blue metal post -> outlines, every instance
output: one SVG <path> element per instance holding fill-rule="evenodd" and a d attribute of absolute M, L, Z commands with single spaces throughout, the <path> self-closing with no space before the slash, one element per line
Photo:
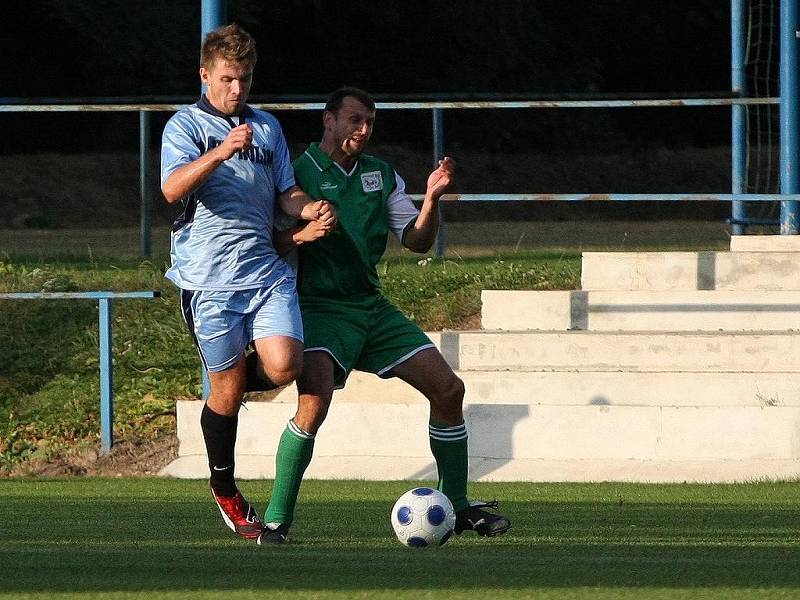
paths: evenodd
<path fill-rule="evenodd" d="M 150 183 L 149 174 L 150 152 L 150 111 L 139 110 L 140 146 L 140 155 L 139 159 L 140 173 L 140 254 L 144 257 L 150 257 L 152 253 L 151 240 L 151 200 L 149 192 Z"/>
<path fill-rule="evenodd" d="M 201 0 L 201 45 L 207 34 L 221 27 L 226 22 L 226 0 Z M 205 85 L 201 83 L 201 93 L 205 93 Z"/>
<path fill-rule="evenodd" d="M 780 136 L 781 194 L 794 194 L 800 190 L 800 182 L 797 171 L 800 166 L 798 154 L 800 147 L 800 137 L 798 127 L 798 34 L 798 0 L 781 0 L 780 99 Z M 800 230 L 799 202 L 794 201 L 781 201 L 781 234 L 798 234 Z"/>
<path fill-rule="evenodd" d="M 745 0 L 731 0 L 731 85 L 733 93 L 740 96 L 746 96 L 746 57 L 747 23 L 745 7 Z M 747 192 L 746 144 L 747 140 L 747 109 L 745 105 L 738 104 L 732 106 L 732 137 L 731 141 L 732 183 L 732 193 L 738 194 Z M 741 235 L 745 233 L 745 227 L 742 222 L 746 219 L 746 203 L 737 201 L 732 203 L 732 235 Z"/>
<path fill-rule="evenodd" d="M 160 298 L 160 292 L 156 291 L 122 292 L 100 291 L 92 292 L 30 292 L 0 293 L 0 299 L 20 300 L 39 299 L 98 299 L 99 311 L 99 354 L 101 437 L 102 452 L 109 452 L 113 444 L 113 386 L 111 302 L 113 298 Z"/>
<path fill-rule="evenodd" d="M 112 357 L 112 343 L 111 298 L 99 298 L 99 354 L 100 380 L 101 446 L 104 453 L 109 452 L 113 444 L 113 380 Z"/>
<path fill-rule="evenodd" d="M 444 155 L 444 134 L 443 111 L 440 107 L 432 109 L 433 147 L 433 169 L 438 168 L 438 163 Z M 444 216 L 441 203 L 438 208 L 439 222 L 439 228 L 435 243 L 435 252 L 437 257 L 443 257 L 446 249 Z"/>
<path fill-rule="evenodd" d="M 202 0 L 201 5 L 201 45 L 207 34 L 223 25 L 227 19 L 226 14 L 226 0 Z M 210 391 L 210 386 L 207 373 L 201 366 L 202 396 L 204 400 L 208 398 Z M 205 86 L 201 86 L 201 92 L 205 92 Z"/>
<path fill-rule="evenodd" d="M 201 44 L 206 34 L 222 26 L 226 20 L 226 0 L 202 0 L 201 5 Z"/>

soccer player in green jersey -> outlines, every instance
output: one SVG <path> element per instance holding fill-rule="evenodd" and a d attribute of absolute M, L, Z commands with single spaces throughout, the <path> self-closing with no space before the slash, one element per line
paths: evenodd
<path fill-rule="evenodd" d="M 299 291 L 305 338 L 304 366 L 297 380 L 299 394 L 297 411 L 282 435 L 277 452 L 275 483 L 259 544 L 282 543 L 286 541 L 303 475 L 311 460 L 315 436 L 326 416 L 335 389 L 342 388 L 351 369 L 373 372 L 383 378 L 398 377 L 420 391 L 430 401 L 429 443 L 438 468 L 439 488 L 450 498 L 457 514 L 455 533 L 472 530 L 485 537 L 505 533 L 512 525 L 507 518 L 485 509 L 497 507 L 496 503 L 469 502 L 467 495 L 467 435 L 462 408 L 465 387 L 427 336 L 382 295 L 376 267 L 385 250 L 390 229 L 409 250 L 422 253 L 429 251 L 438 231 L 438 201 L 453 183 L 455 162 L 446 156 L 429 176 L 422 208 L 418 211 L 405 191 L 405 184 L 388 163 L 364 153 L 375 125 L 375 104 L 365 91 L 343 87 L 330 95 L 323 114 L 324 133 L 321 142 L 312 144 L 293 163 L 296 181 L 309 196 L 327 200 L 336 210 L 338 225 L 329 235 L 316 239 L 303 224 L 276 237 L 276 246 L 281 253 L 293 246 L 299 247 Z"/>

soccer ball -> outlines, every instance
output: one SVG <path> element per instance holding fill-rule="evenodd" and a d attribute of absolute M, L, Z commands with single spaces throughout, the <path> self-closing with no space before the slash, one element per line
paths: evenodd
<path fill-rule="evenodd" d="M 440 491 L 426 487 L 419 487 L 408 491 L 399 498 L 392 509 L 391 518 L 391 523 L 398 540 L 405 545 L 414 548 L 444 545 L 452 535 L 456 519 L 454 509 L 449 499 Z"/>

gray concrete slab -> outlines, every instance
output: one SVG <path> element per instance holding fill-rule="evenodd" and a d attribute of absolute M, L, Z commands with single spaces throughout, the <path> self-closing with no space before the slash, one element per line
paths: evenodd
<path fill-rule="evenodd" d="M 482 328 L 516 331 L 527 330 L 656 331 L 777 331 L 800 330 L 800 294 L 795 291 L 738 291 L 734 290 L 646 291 L 574 291 L 486 290 L 482 293 Z"/>

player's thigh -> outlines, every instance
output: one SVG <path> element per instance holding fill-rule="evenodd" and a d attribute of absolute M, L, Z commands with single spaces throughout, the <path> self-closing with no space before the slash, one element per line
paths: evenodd
<path fill-rule="evenodd" d="M 424 349 L 435 348 L 433 343 L 422 330 L 383 297 L 380 302 L 375 306 L 370 319 L 370 327 L 367 339 L 360 356 L 354 367 L 356 369 L 374 373 L 384 378 L 392 377 L 391 371 L 398 365 L 406 361 Z"/>
<path fill-rule="evenodd" d="M 206 370 L 210 372 L 220 372 L 228 370 L 236 364 L 242 356 L 248 340 L 246 314 L 242 309 L 249 299 L 242 292 L 220 291 L 196 291 L 194 292 L 183 292 L 184 316 L 193 336 Z"/>
<path fill-rule="evenodd" d="M 433 403 L 442 407 L 451 407 L 460 406 L 463 399 L 464 390 L 463 383 L 455 374 L 437 348 L 425 348 L 392 368 L 386 375 L 390 377 L 398 377 L 419 391 Z"/>

